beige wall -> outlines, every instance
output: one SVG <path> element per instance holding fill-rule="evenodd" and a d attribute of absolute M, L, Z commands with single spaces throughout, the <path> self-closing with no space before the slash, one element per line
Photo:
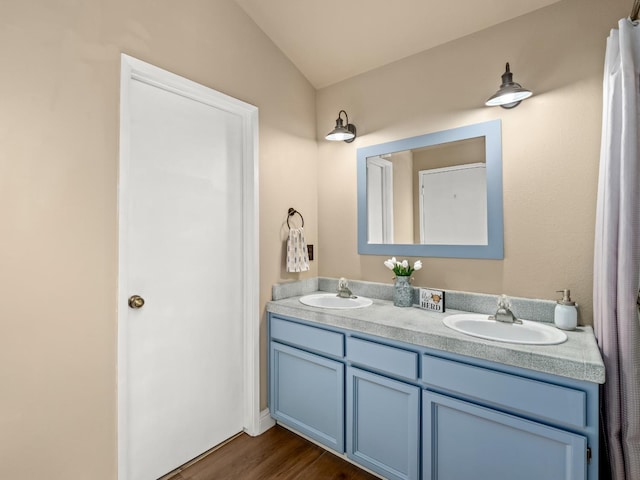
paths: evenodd
<path fill-rule="evenodd" d="M 567 0 L 318 91 L 318 137 L 330 126 L 338 109 L 346 109 L 360 136 L 352 144 L 319 143 L 319 239 L 321 275 L 390 282 L 389 272 L 382 264 L 384 256 L 357 255 L 356 200 L 356 148 L 498 118 L 502 119 L 505 260 L 423 259 L 424 268 L 415 275 L 417 285 L 538 298 L 556 299 L 558 289 L 569 288 L 580 306 L 582 323 L 592 323 L 592 265 L 595 209 L 601 123 L 602 79 L 606 37 L 620 18 L 629 15 L 630 1 Z M 513 110 L 483 107 L 484 101 L 497 90 L 506 61 L 510 61 L 515 80 L 534 91 L 535 95 Z"/>
<path fill-rule="evenodd" d="M 282 254 L 287 207 L 294 207 L 304 214 L 308 240 L 317 244 L 316 139 L 315 90 L 232 0 L 193 0 L 188 2 L 132 0 L 3 0 L 0 9 L 0 57 L 2 61 L 0 116 L 0 217 L 2 221 L 2 252 L 0 256 L 0 319 L 2 342 L 0 353 L 0 479 L 116 479 L 116 319 L 118 110 L 120 52 L 126 53 L 258 106 L 260 133 L 260 291 L 264 346 L 264 306 L 274 282 L 300 276 L 284 274 Z M 316 261 L 305 276 L 316 276 Z M 263 373 L 262 406 L 267 406 Z"/>

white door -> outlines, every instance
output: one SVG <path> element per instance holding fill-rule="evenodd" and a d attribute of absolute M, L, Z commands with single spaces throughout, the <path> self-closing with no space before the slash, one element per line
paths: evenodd
<path fill-rule="evenodd" d="M 447 245 L 488 245 L 486 163 L 473 163 L 420 171 L 419 176 L 420 202 L 420 228 L 422 244 Z"/>
<path fill-rule="evenodd" d="M 243 192 L 244 118 L 237 113 L 205 102 L 201 98 L 134 75 L 123 85 L 120 182 L 119 363 L 119 427 L 120 457 L 119 476 L 121 480 L 150 480 L 158 478 L 242 430 L 245 401 L 243 357 L 244 350 L 243 329 L 245 258 Z M 129 298 L 135 295 L 141 296 L 145 305 L 128 305 Z"/>

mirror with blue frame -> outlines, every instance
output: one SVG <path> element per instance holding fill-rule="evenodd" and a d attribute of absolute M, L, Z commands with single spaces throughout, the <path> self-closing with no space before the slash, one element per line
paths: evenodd
<path fill-rule="evenodd" d="M 503 228 L 501 121 L 495 120 L 361 148 L 357 151 L 358 201 L 358 252 L 362 254 L 501 259 L 504 257 Z"/>

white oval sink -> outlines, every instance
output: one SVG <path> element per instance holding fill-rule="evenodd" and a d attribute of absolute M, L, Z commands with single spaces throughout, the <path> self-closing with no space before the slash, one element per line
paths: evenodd
<path fill-rule="evenodd" d="M 520 344 L 541 345 L 547 345 L 560 344 L 567 340 L 566 334 L 553 326 L 533 321 L 522 320 L 522 324 L 506 323 L 488 319 L 489 315 L 477 314 L 456 314 L 444 318 L 443 322 L 447 327 L 465 334 L 481 338 L 503 342 Z"/>
<path fill-rule="evenodd" d="M 325 293 L 323 294 L 313 294 L 304 296 L 300 298 L 300 302 L 306 305 L 316 307 L 331 309 L 352 309 L 368 307 L 372 304 L 372 300 L 368 298 L 358 296 L 350 298 L 342 298 L 333 293 Z"/>

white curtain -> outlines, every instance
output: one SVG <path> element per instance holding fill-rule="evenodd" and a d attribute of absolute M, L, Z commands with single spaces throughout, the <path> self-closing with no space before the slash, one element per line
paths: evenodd
<path fill-rule="evenodd" d="M 604 434 L 599 445 L 608 453 L 613 480 L 640 480 L 640 323 L 637 304 L 640 273 L 640 162 L 639 154 L 640 78 L 640 28 L 628 19 L 621 19 L 616 30 L 612 30 L 607 42 L 603 88 L 603 125 L 596 218 L 594 264 L 594 328 L 606 367 L 606 382 L 603 389 L 602 406 Z"/>

